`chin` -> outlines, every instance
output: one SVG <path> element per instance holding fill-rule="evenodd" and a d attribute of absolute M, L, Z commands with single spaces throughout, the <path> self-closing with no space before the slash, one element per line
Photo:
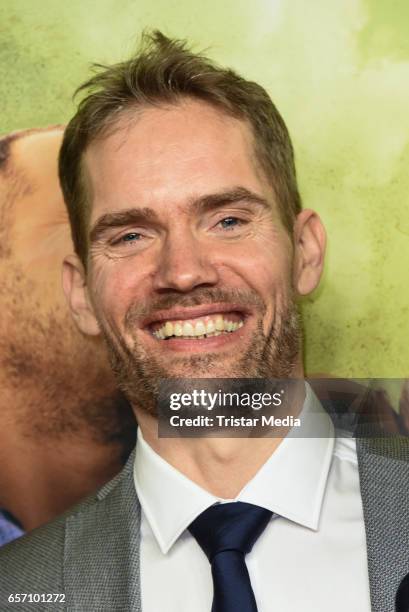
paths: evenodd
<path fill-rule="evenodd" d="M 221 378 L 246 378 L 255 373 L 246 371 L 237 363 L 230 363 L 226 360 L 213 360 L 209 364 L 207 356 L 195 357 L 189 363 L 185 363 L 171 368 L 163 368 L 163 371 L 166 372 L 166 378 L 214 379 Z"/>

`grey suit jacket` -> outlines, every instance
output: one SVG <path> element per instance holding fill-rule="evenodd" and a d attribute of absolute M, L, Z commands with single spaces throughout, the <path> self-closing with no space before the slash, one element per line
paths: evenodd
<path fill-rule="evenodd" d="M 133 453 L 123 471 L 94 496 L 90 497 L 58 519 L 0 550 L 0 612 L 20 610 L 28 612 L 34 610 L 92 612 L 96 611 L 141 612 L 139 560 L 140 536 L 140 508 L 133 482 Z M 409 439 L 393 437 L 370 440 L 357 440 L 360 479 L 366 529 L 369 577 L 373 612 L 394 612 L 395 594 L 402 579 L 409 571 Z M 8 596 L 16 593 L 61 593 L 65 595 L 65 603 L 8 603 Z M 347 577 L 340 575 L 339 580 L 343 588 L 348 588 Z"/>

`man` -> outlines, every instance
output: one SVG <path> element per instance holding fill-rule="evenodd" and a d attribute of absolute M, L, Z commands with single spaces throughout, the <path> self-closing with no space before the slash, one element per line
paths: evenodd
<path fill-rule="evenodd" d="M 70 217 L 76 254 L 65 258 L 63 284 L 73 316 L 84 335 L 104 336 L 114 373 L 132 405 L 139 424 L 137 448 L 120 476 L 59 520 L 4 549 L 0 555 L 2 607 L 29 610 L 30 605 L 12 594 L 33 591 L 43 595 L 39 609 L 99 610 L 188 611 L 355 610 L 391 611 L 398 585 L 409 569 L 409 550 L 407 445 L 382 442 L 377 447 L 369 441 L 334 440 L 332 424 L 308 386 L 298 385 L 292 408 L 303 423 L 301 437 L 219 438 L 159 438 L 156 408 L 160 378 L 303 378 L 297 297 L 312 292 L 320 281 L 326 236 L 317 213 L 301 209 L 290 139 L 281 117 L 263 88 L 190 52 L 184 44 L 155 33 L 132 60 L 102 70 L 82 88 L 88 93 L 66 131 L 60 157 L 60 178 Z M 310 429 L 310 413 L 320 414 L 317 427 Z M 60 594 L 47 605 L 47 593 Z"/>
<path fill-rule="evenodd" d="M 72 247 L 69 223 L 58 181 L 57 162 L 63 131 L 62 126 L 16 132 L 0 139 L 0 275 L 1 281 L 0 300 L 0 506 L 0 545 L 49 521 L 109 480 L 121 470 L 134 442 L 132 428 L 133 416 L 116 387 L 101 341 L 81 334 L 73 322 L 61 291 L 61 260 Z"/>

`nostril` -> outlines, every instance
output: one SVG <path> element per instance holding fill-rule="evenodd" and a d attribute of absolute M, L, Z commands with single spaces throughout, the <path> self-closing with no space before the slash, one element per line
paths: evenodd
<path fill-rule="evenodd" d="M 154 288 L 158 291 L 162 292 L 171 291 L 176 291 L 184 293 L 200 288 L 208 288 L 213 287 L 218 281 L 218 276 L 216 272 L 202 273 L 192 271 L 185 268 L 182 272 L 175 269 L 168 268 L 167 270 L 158 273 L 154 280 Z"/>

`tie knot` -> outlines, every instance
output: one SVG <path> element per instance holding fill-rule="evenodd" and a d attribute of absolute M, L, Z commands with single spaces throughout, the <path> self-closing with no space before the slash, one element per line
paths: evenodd
<path fill-rule="evenodd" d="M 197 517 L 188 528 L 211 562 L 218 553 L 229 550 L 235 550 L 245 555 L 250 552 L 254 544 L 269 522 L 272 512 L 258 506 L 242 502 L 229 503 L 213 505 Z"/>

